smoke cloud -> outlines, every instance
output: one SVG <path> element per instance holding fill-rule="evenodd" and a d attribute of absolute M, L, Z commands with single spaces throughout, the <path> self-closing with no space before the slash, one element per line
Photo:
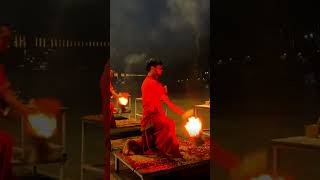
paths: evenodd
<path fill-rule="evenodd" d="M 110 29 L 111 58 L 112 60 L 119 59 L 116 63 L 124 63 L 132 65 L 141 63 L 142 57 L 147 54 L 153 56 L 154 52 L 166 52 L 164 48 L 181 48 L 180 40 L 187 42 L 186 37 L 191 39 L 189 47 L 193 47 L 198 53 L 200 45 L 199 44 L 199 39 L 203 33 L 209 34 L 209 18 L 210 0 L 164 0 L 160 1 L 140 0 L 111 0 L 110 6 L 111 16 Z M 175 56 L 172 54 L 165 54 L 170 57 Z"/>
<path fill-rule="evenodd" d="M 201 33 L 202 32 L 204 28 L 203 26 L 204 22 L 202 20 L 205 15 L 209 16 L 210 5 L 210 1 L 208 0 L 168 0 L 166 3 L 167 7 L 169 10 L 168 14 L 162 18 L 161 22 L 167 27 L 172 30 L 176 32 L 180 32 L 182 31 L 187 27 L 191 27 L 194 34 L 192 35 L 194 39 L 196 51 L 195 50 L 196 56 L 196 58 L 198 58 L 200 49 L 200 44 L 199 44 Z"/>
<path fill-rule="evenodd" d="M 142 63 L 144 62 L 147 56 L 145 53 L 140 53 L 142 54 L 132 54 L 128 55 L 125 59 L 125 62 L 130 65 L 132 65 Z"/>
<path fill-rule="evenodd" d="M 172 30 L 177 31 L 182 31 L 186 26 L 190 26 L 193 30 L 196 33 L 200 33 L 203 24 L 202 19 L 204 18 L 203 15 L 209 15 L 210 1 L 208 0 L 167 0 L 166 5 L 168 9 L 168 13 L 163 18 L 162 16 L 161 22 Z"/>

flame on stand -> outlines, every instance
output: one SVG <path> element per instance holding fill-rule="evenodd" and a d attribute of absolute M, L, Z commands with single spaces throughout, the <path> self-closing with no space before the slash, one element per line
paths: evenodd
<path fill-rule="evenodd" d="M 48 138 L 52 136 L 57 126 L 57 122 L 55 118 L 54 117 L 50 117 L 42 113 L 37 113 L 39 114 L 32 114 L 28 116 L 28 120 L 31 126 L 32 130 L 35 134 L 36 135 L 43 138 Z"/>
<path fill-rule="evenodd" d="M 202 124 L 199 118 L 194 117 L 190 117 L 189 119 L 188 117 L 188 121 L 186 125 L 185 126 L 186 129 L 191 137 L 194 137 L 199 135 L 201 131 L 202 127 Z"/>
<path fill-rule="evenodd" d="M 128 103 L 128 98 L 123 97 L 119 97 L 119 103 L 124 106 L 126 106 Z"/>

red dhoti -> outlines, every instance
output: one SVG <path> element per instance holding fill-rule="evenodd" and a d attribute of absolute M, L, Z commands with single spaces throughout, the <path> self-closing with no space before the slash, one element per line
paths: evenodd
<path fill-rule="evenodd" d="M 143 153 L 149 154 L 147 153 L 152 152 L 158 152 L 166 155 L 180 157 L 181 155 L 179 149 L 179 142 L 176 136 L 175 127 L 174 121 L 170 119 L 164 115 L 160 115 L 158 113 L 154 114 L 144 115 L 144 116 L 141 123 L 142 131 L 142 147 Z"/>
<path fill-rule="evenodd" d="M 4 132 L 0 131 L 0 180 L 11 180 L 13 179 L 12 172 L 12 167 L 11 163 L 13 147 L 13 141 L 10 135 Z"/>

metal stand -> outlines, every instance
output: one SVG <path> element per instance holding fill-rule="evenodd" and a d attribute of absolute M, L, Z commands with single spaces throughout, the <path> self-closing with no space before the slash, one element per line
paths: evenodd
<path fill-rule="evenodd" d="M 85 133 L 86 133 L 85 129 L 87 124 L 93 124 L 101 126 L 103 126 L 103 119 L 98 115 L 88 115 L 90 116 L 86 116 L 82 117 L 82 125 L 81 142 L 81 173 L 80 175 L 82 180 L 84 179 L 84 171 L 88 171 L 95 172 L 101 174 L 105 173 L 104 172 L 105 163 L 97 163 L 95 164 L 86 162 L 86 155 L 85 142 L 86 144 L 85 137 Z M 136 126 L 128 127 L 122 127 L 112 128 L 110 132 L 110 136 L 111 140 L 114 140 L 132 136 L 136 136 L 141 133 L 140 132 L 140 125 Z"/>
<path fill-rule="evenodd" d="M 85 137 L 85 128 L 86 124 L 92 124 L 99 125 L 103 126 L 103 123 L 101 119 L 100 121 L 98 116 L 97 115 L 97 119 L 93 120 L 85 119 L 87 118 L 82 118 L 81 131 L 81 166 L 80 179 L 83 180 L 84 178 L 84 171 L 90 171 L 102 174 L 104 173 L 104 168 L 105 164 L 104 163 L 94 164 L 86 162 L 86 158 L 85 153 L 86 155 L 85 142 L 86 144 Z"/>

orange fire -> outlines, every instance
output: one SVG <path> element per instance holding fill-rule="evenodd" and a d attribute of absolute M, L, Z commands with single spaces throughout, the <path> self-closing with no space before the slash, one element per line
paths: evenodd
<path fill-rule="evenodd" d="M 185 127 L 191 137 L 194 137 L 199 135 L 201 131 L 202 127 L 202 124 L 199 118 L 193 117 L 189 117 L 188 120 L 187 125 L 186 123 Z"/>
<path fill-rule="evenodd" d="M 57 126 L 57 122 L 55 118 L 42 113 L 38 113 L 36 114 L 30 114 L 28 117 L 28 122 L 30 123 L 33 133 L 35 133 L 35 135 L 44 138 L 48 138 L 52 136 Z"/>
<path fill-rule="evenodd" d="M 119 97 L 119 103 L 124 106 L 126 106 L 128 103 L 128 98 L 123 97 Z"/>

